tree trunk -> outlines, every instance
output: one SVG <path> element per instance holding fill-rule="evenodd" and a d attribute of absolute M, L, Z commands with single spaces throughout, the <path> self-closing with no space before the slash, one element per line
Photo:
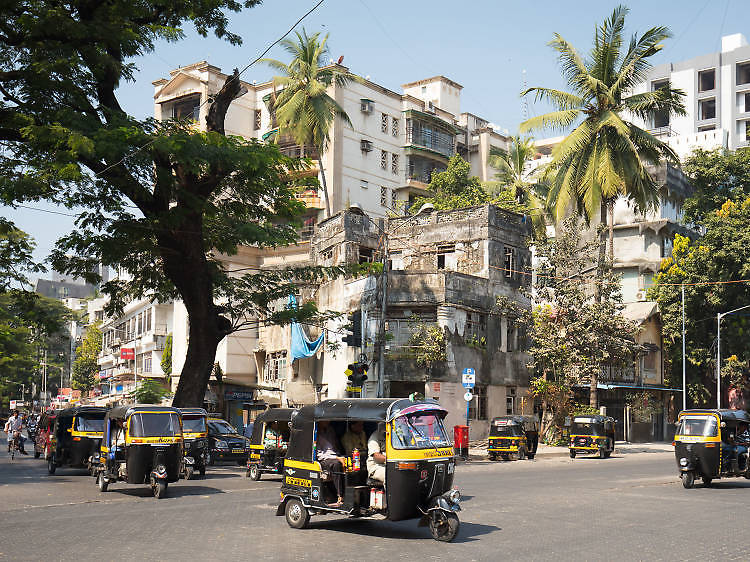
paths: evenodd
<path fill-rule="evenodd" d="M 602 302 L 602 280 L 604 272 L 606 257 L 606 241 L 601 225 L 607 225 L 607 204 L 603 199 L 600 206 L 600 224 L 597 228 L 599 239 L 599 248 L 597 264 L 597 278 L 595 284 L 595 302 Z"/>
<path fill-rule="evenodd" d="M 607 202 L 608 222 L 608 235 L 609 253 L 608 257 L 609 261 L 609 267 L 612 267 L 614 264 L 614 206 L 615 200 L 611 200 Z"/>
<path fill-rule="evenodd" d="M 331 208 L 329 195 L 327 187 L 326 178 L 322 160 L 322 151 L 319 151 L 318 160 L 320 171 L 321 177 L 321 181 L 324 194 L 326 209 L 326 213 L 325 218 L 331 217 Z"/>
<path fill-rule="evenodd" d="M 597 408 L 599 407 L 598 394 L 598 371 L 595 369 L 591 374 L 590 381 L 590 406 Z"/>

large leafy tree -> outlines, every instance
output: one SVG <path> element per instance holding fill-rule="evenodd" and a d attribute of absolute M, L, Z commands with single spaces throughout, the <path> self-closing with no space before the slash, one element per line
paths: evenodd
<path fill-rule="evenodd" d="M 644 81 L 651 66 L 649 59 L 663 48 L 661 42 L 671 36 L 666 26 L 652 27 L 641 35 L 636 34 L 626 43 L 623 32 L 628 9 L 620 5 L 595 31 L 592 49 L 586 59 L 560 34 L 555 34 L 550 46 L 557 52 L 562 73 L 570 91 L 538 87 L 528 88 L 521 95 L 533 93 L 537 101 L 547 101 L 555 107 L 555 111 L 531 118 L 521 124 L 521 131 L 549 128 L 565 131 L 575 127 L 553 151 L 551 192 L 555 205 L 555 214 L 559 221 L 573 205 L 588 221 L 599 216 L 602 224 L 609 224 L 609 260 L 613 259 L 613 211 L 615 200 L 625 196 L 643 211 L 657 207 L 659 199 L 659 187 L 647 167 L 663 162 L 678 163 L 678 158 L 670 147 L 627 119 L 627 115 L 635 115 L 647 121 L 654 112 L 682 115 L 686 113 L 683 102 L 684 93 L 669 86 L 653 91 L 633 94 L 632 90 Z M 605 253 L 600 250 L 600 269 Z"/>
<path fill-rule="evenodd" d="M 97 380 L 96 376 L 99 369 L 98 364 L 98 357 L 102 347 L 102 334 L 99 323 L 94 323 L 88 327 L 83 340 L 76 350 L 76 355 L 71 376 L 71 384 L 72 388 L 84 391 L 89 391 L 96 384 Z"/>
<path fill-rule="evenodd" d="M 228 272 L 218 257 L 235 253 L 239 245 L 268 247 L 296 240 L 293 218 L 302 208 L 287 177 L 300 164 L 282 156 L 276 147 L 225 135 L 225 116 L 231 102 L 243 92 L 237 71 L 204 102 L 209 104 L 204 132 L 185 122 L 138 121 L 124 111 L 116 93 L 120 84 L 135 77 L 134 57 L 150 54 L 158 40 L 177 41 L 184 37 L 184 26 L 192 25 L 202 37 L 210 32 L 238 46 L 241 37 L 229 31 L 227 13 L 256 5 L 259 0 L 109 1 L 72 0 L 61 4 L 52 0 L 7 0 L 0 9 L 0 109 L 0 199 L 9 204 L 45 199 L 84 210 L 76 220 L 76 230 L 59 241 L 52 261 L 56 269 L 98 282 L 97 263 L 119 267 L 128 274 L 102 286 L 111 297 L 108 311 L 115 314 L 127 300 L 147 295 L 156 300 L 182 299 L 189 315 L 189 345 L 174 402 L 177 406 L 200 405 L 220 341 L 231 332 L 257 320 L 269 321 L 269 304 L 291 292 L 295 278 L 316 278 L 316 273 L 279 271 L 267 276 L 256 272 Z M 297 315 L 315 314 L 309 305 L 293 312 Z"/>
<path fill-rule="evenodd" d="M 686 352 L 686 374 L 688 390 L 688 407 L 700 407 L 716 403 L 716 314 L 750 304 L 750 283 L 736 281 L 750 278 L 750 197 L 735 202 L 728 200 L 718 209 L 706 212 L 699 224 L 705 228 L 705 237 L 693 242 L 681 235 L 676 236 L 671 257 L 664 260 L 647 297 L 658 302 L 661 313 L 666 354 L 666 380 L 673 386 L 682 386 L 682 310 L 681 285 L 685 284 Z M 750 337 L 750 316 L 742 311 L 722 319 L 721 346 L 723 359 L 735 356 L 736 360 L 722 365 L 722 388 L 727 389 L 730 384 L 747 395 L 750 384 Z M 707 194 L 699 192 L 694 203 L 703 205 Z M 711 155 L 704 154 L 706 167 L 715 158 Z M 721 403 L 728 404 L 724 395 Z"/>
<path fill-rule="evenodd" d="M 703 221 L 715 211 L 720 209 L 728 199 L 738 202 L 743 201 L 750 196 L 750 148 L 733 151 L 717 150 L 713 151 L 697 150 L 684 161 L 683 170 L 689 178 L 693 193 L 685 202 L 683 209 L 685 223 L 697 223 Z"/>
<path fill-rule="evenodd" d="M 328 35 L 322 37 L 319 32 L 310 35 L 303 29 L 302 33 L 296 32 L 296 40 L 286 39 L 281 42 L 282 47 L 293 57 L 289 63 L 273 59 L 264 59 L 265 63 L 282 74 L 273 78 L 274 89 L 280 88 L 280 92 L 273 97 L 270 103 L 279 127 L 279 137 L 290 135 L 297 144 L 310 146 L 316 149 L 326 206 L 326 217 L 331 215 L 331 206 L 322 159 L 323 153 L 329 145 L 331 129 L 336 118 L 351 126 L 350 119 L 342 107 L 327 91 L 332 86 L 343 87 L 352 81 L 360 81 L 360 78 L 338 66 L 326 63 L 326 58 L 329 54 L 327 45 Z"/>

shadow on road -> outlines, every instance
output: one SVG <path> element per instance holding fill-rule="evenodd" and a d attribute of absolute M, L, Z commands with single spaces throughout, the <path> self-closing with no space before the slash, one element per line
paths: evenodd
<path fill-rule="evenodd" d="M 212 495 L 226 493 L 222 490 L 206 486 L 194 485 L 179 483 L 174 483 L 169 485 L 165 499 L 191 496 L 198 495 Z M 133 497 L 153 498 L 152 490 L 146 485 L 139 486 L 122 484 L 123 487 L 110 487 L 108 492 L 102 495 L 117 494 Z"/>
<path fill-rule="evenodd" d="M 418 519 L 404 522 L 395 522 L 365 519 L 331 519 L 327 520 L 321 519 L 317 521 L 313 518 L 308 527 L 312 529 L 318 529 L 390 539 L 432 540 L 428 528 L 417 526 Z M 458 537 L 453 542 L 457 543 L 474 541 L 479 536 L 502 530 L 501 528 L 493 525 L 480 524 L 461 521 Z"/>

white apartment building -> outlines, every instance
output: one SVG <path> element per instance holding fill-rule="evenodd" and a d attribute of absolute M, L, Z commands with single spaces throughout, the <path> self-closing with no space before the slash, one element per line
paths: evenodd
<path fill-rule="evenodd" d="M 471 163 L 472 173 L 484 181 L 492 179 L 495 172 L 487 163 L 490 147 L 508 148 L 508 137 L 494 131 L 486 120 L 469 113 L 461 113 L 461 85 L 443 76 L 438 76 L 403 85 L 401 94 L 366 79 L 361 82 L 352 82 L 343 88 L 332 86 L 329 93 L 343 108 L 351 119 L 352 127 L 336 119 L 332 128 L 330 145 L 322 157 L 330 198 L 332 215 L 357 203 L 369 215 L 381 217 L 395 213 L 400 214 L 414 197 L 424 193 L 433 170 L 445 170 L 449 157 L 457 152 Z M 207 97 L 220 89 L 227 77 L 218 68 L 203 61 L 170 71 L 170 78 L 155 81 L 155 115 L 157 119 L 184 118 L 193 119 L 202 127 L 208 110 Z M 272 81 L 259 84 L 242 82 L 247 92 L 230 105 L 226 120 L 226 133 L 263 140 L 276 131 L 275 120 L 268 107 L 273 91 Z M 324 218 L 325 204 L 322 193 L 309 193 L 304 198 L 310 211 L 307 223 L 312 226 Z M 291 139 L 282 138 L 277 141 L 289 155 L 305 155 L 312 158 L 317 167 L 317 152 L 310 147 L 299 147 Z"/>
<path fill-rule="evenodd" d="M 678 62 L 668 63 L 653 67 L 640 87 L 634 90 L 635 93 L 658 89 L 666 83 L 685 92 L 686 116 L 671 116 L 655 113 L 648 122 L 635 121 L 669 144 L 682 159 L 698 147 L 707 149 L 726 148 L 731 150 L 750 145 L 750 46 L 742 33 L 721 37 L 721 51 Z"/>

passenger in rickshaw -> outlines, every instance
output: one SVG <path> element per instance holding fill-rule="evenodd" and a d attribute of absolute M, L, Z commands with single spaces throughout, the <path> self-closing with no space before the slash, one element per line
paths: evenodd
<path fill-rule="evenodd" d="M 271 423 L 267 423 L 264 438 L 264 449 L 286 449 L 288 445 L 283 436 L 282 432 L 278 430 L 277 425 L 278 422 L 273 422 Z"/>
<path fill-rule="evenodd" d="M 368 447 L 367 438 L 364 429 L 364 421 L 355 421 L 350 424 L 349 428 L 342 438 L 342 443 L 346 456 L 352 456 L 352 454 L 355 449 L 363 453 Z"/>
<path fill-rule="evenodd" d="M 737 434 L 735 438 L 736 456 L 738 460 L 738 467 L 740 471 L 745 471 L 747 467 L 748 457 L 747 458 L 748 446 L 750 446 L 750 430 L 748 424 L 744 422 L 740 422 L 738 425 Z"/>
<path fill-rule="evenodd" d="M 381 422 L 375 432 L 372 433 L 368 441 L 368 449 L 367 466 L 369 478 L 384 483 L 385 480 L 386 444 L 385 423 Z"/>
<path fill-rule="evenodd" d="M 330 504 L 329 507 L 340 507 L 343 503 L 344 477 L 344 468 L 346 463 L 346 459 L 340 455 L 340 448 L 338 444 L 338 439 L 335 431 L 328 420 L 321 420 L 317 422 L 317 431 L 316 446 L 317 452 L 316 457 L 323 470 L 328 472 L 330 475 L 337 493 L 337 500 L 334 504 Z"/>

